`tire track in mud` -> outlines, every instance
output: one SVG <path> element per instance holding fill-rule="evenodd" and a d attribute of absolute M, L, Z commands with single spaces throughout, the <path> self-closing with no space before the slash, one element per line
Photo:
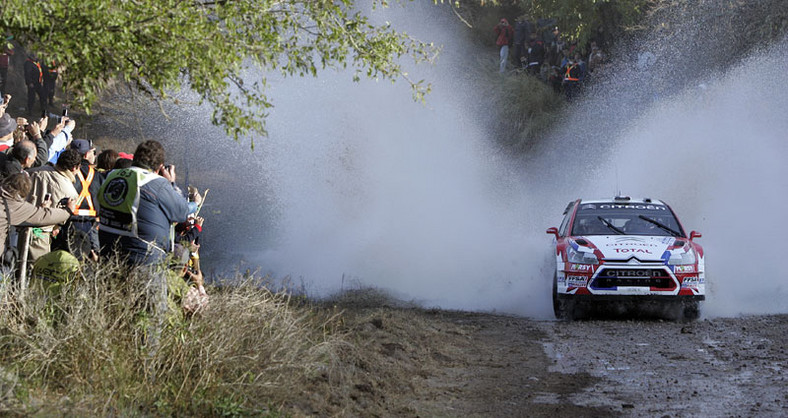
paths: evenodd
<path fill-rule="evenodd" d="M 687 324 L 659 321 L 616 321 L 550 322 L 536 323 L 537 328 L 545 333 L 544 349 L 554 363 L 549 370 L 559 373 L 588 373 L 598 381 L 581 392 L 569 397 L 570 403 L 598 408 L 609 407 L 627 416 L 697 417 L 748 416 L 788 416 L 788 395 L 786 377 L 786 330 L 788 315 L 705 320 Z"/>
<path fill-rule="evenodd" d="M 536 320 L 490 314 L 436 310 L 375 308 L 349 311 L 353 331 L 362 347 L 367 368 L 358 387 L 372 387 L 374 392 L 354 394 L 358 416 L 515 417 L 566 416 L 581 417 L 730 417 L 735 416 L 760 417 L 788 416 L 788 397 L 786 373 L 788 366 L 788 315 L 721 318 L 686 323 L 656 320 L 632 320 L 610 319 L 569 322 Z"/>

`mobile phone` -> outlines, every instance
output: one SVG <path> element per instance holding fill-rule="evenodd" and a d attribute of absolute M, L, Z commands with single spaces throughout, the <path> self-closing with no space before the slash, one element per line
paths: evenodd
<path fill-rule="evenodd" d="M 52 200 L 51 199 L 51 193 L 46 193 L 43 200 L 46 201 Z"/>
<path fill-rule="evenodd" d="M 68 108 L 63 108 L 62 115 L 62 116 L 58 118 L 58 124 L 62 122 L 63 118 L 67 117 L 68 115 Z"/>

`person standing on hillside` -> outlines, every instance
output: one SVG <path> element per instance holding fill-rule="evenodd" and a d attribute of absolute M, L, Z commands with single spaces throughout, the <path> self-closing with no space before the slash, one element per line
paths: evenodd
<path fill-rule="evenodd" d="M 10 55 L 13 55 L 13 49 L 6 45 L 0 45 L 0 96 L 4 95 L 7 91 L 7 83 L 9 64 Z M 9 42 L 4 38 L 6 44 Z"/>
<path fill-rule="evenodd" d="M 503 18 L 498 22 L 500 23 L 493 28 L 496 35 L 496 44 L 499 48 L 500 56 L 500 66 L 499 73 L 505 73 L 509 52 L 509 44 L 512 42 L 514 34 L 514 30 L 509 24 L 507 19 Z"/>
<path fill-rule="evenodd" d="M 528 49 L 528 41 L 532 32 L 533 34 L 533 26 L 528 20 L 527 16 L 521 16 L 517 18 L 514 30 L 514 43 L 513 60 L 516 66 L 521 66 L 521 62 L 526 53 L 525 51 Z"/>
<path fill-rule="evenodd" d="M 35 54 L 30 54 L 24 64 L 24 72 L 25 82 L 27 86 L 28 92 L 27 111 L 29 115 L 33 115 L 33 107 L 36 95 L 38 95 L 41 111 L 44 112 L 47 110 L 47 97 L 44 88 L 44 78 L 46 70 L 45 66 L 39 61 Z"/>
<path fill-rule="evenodd" d="M 526 62 L 525 66 L 529 74 L 536 76 L 540 74 L 541 69 L 545 54 L 544 43 L 537 37 L 536 33 L 531 33 L 528 44 Z"/>

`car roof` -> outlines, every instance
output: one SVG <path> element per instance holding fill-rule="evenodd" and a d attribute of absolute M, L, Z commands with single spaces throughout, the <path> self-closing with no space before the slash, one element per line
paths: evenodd
<path fill-rule="evenodd" d="M 618 204 L 647 204 L 668 205 L 662 201 L 657 199 L 645 198 L 633 198 L 626 196 L 618 196 L 618 197 L 603 199 L 581 199 L 579 203 L 584 204 L 588 203 L 595 204 L 609 203 Z"/>

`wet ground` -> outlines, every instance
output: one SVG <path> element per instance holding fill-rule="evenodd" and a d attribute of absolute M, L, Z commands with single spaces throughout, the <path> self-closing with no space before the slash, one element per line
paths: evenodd
<path fill-rule="evenodd" d="M 788 343 L 788 315 L 706 319 L 688 323 L 651 319 L 635 320 L 608 318 L 572 322 L 531 320 L 523 318 L 458 312 L 378 309 L 359 315 L 358 336 L 388 369 L 378 369 L 378 376 L 370 376 L 364 387 L 374 389 L 356 398 L 372 397 L 376 401 L 359 410 L 361 415 L 488 417 L 570 416 L 577 417 L 629 416 L 634 417 L 773 417 L 788 416 Z"/>

